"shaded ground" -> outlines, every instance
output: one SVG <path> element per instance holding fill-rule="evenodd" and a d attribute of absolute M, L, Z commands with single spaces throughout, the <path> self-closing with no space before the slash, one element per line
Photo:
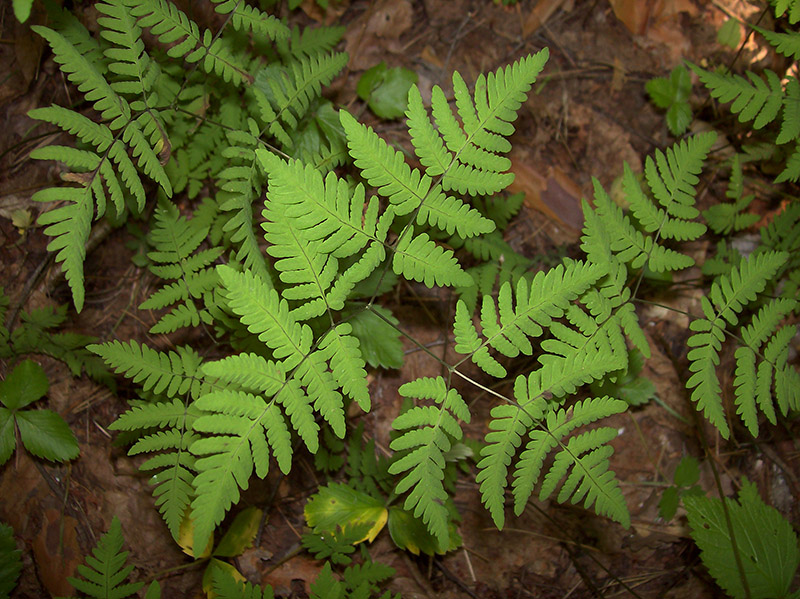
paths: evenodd
<path fill-rule="evenodd" d="M 392 0 L 373 2 L 342 0 L 324 18 L 311 2 L 292 18 L 302 22 L 337 21 L 349 27 L 343 44 L 352 57 L 347 74 L 336 82 L 330 93 L 391 141 L 409 146 L 408 134 L 399 122 L 382 122 L 365 109 L 354 92 L 360 72 L 382 60 L 417 71 L 424 96 L 435 83 L 447 88 L 450 72 L 458 69 L 467 81 L 545 46 L 551 48 L 546 78 L 524 106 L 514 140 L 515 189 L 527 192 L 525 211 L 508 229 L 506 238 L 522 253 L 545 264 L 548 257 L 573 251 L 580 225 L 579 197 L 590 195 L 593 174 L 607 189 L 622 170 L 623 160 L 639 171 L 645 155 L 670 143 L 663 118 L 645 98 L 644 81 L 665 74 L 683 58 L 697 62 L 734 56 L 716 44 L 716 32 L 726 11 L 748 18 L 752 8 L 742 1 L 654 0 L 614 3 L 623 25 L 606 0 L 526 0 L 507 8 L 485 0 Z M 462 514 L 463 549 L 432 560 L 395 552 L 385 532 L 369 549 L 373 556 L 398 570 L 391 587 L 407 598 L 424 597 L 709 597 L 716 596 L 680 516 L 667 525 L 657 519 L 657 502 L 681 455 L 703 456 L 697 422 L 684 391 L 686 319 L 655 306 L 642 308 L 654 354 L 646 370 L 671 413 L 655 403 L 609 422 L 620 430 L 612 465 L 622 481 L 634 524 L 629 531 L 574 507 L 535 503 L 519 518 L 510 517 L 502 534 L 495 530 L 472 481 L 462 480 L 455 499 Z M 20 451 L 0 472 L 0 519 L 10 523 L 24 546 L 24 569 L 15 598 L 71 593 L 64 581 L 116 514 L 121 520 L 132 559 L 146 577 L 158 576 L 167 597 L 198 596 L 200 572 L 191 568 L 171 570 L 188 561 L 171 540 L 154 508 L 147 482 L 106 429 L 134 392 L 122 381 L 119 397 L 85 379 L 75 380 L 59 362 L 41 360 L 50 379 L 49 407 L 63 414 L 81 442 L 81 458 L 62 468 L 34 462 Z M 52 140 L 33 136 L 27 110 L 52 103 L 70 104 L 76 97 L 27 25 L 16 24 L 7 2 L 0 8 L 3 30 L 0 61 L 9 68 L 0 85 L 0 264 L 0 281 L 15 308 L 21 301 L 26 309 L 70 301 L 66 287 L 55 275 L 40 227 L 20 232 L 11 219 L 17 210 L 28 211 L 34 221 L 41 209 L 29 201 L 33 192 L 56 179 L 55 166 L 28 160 L 29 151 Z M 243 502 L 264 508 L 266 518 L 255 547 L 238 560 L 239 569 L 253 582 L 271 583 L 280 594 L 304 597 L 321 564 L 297 551 L 304 503 L 317 484 L 309 456 L 300 456 L 290 477 L 254 481 Z M 120 229 L 102 240 L 87 262 L 87 307 L 68 328 L 108 338 L 136 339 L 157 348 L 167 343 L 146 333 L 154 321 L 134 309 L 152 290 L 153 280 L 130 263 L 129 234 Z M 744 475 L 757 482 L 763 497 L 794 523 L 800 522 L 797 450 L 792 429 L 768 429 L 758 445 L 722 443 L 705 427 L 724 486 Z M 439 374 L 437 365 L 412 351 L 401 372 L 375 373 L 371 388 L 374 410 L 364 418 L 367 434 L 385 449 L 391 422 L 399 408 L 398 385 L 415 377 Z M 413 336 L 424 343 L 442 342 L 448 332 L 447 300 L 407 285 L 390 305 Z M 482 438 L 491 403 L 473 395 L 475 414 L 469 433 Z M 698 313 L 698 291 L 658 298 L 663 304 Z M 724 192 L 711 183 L 699 198 L 705 204 Z M 90 6 L 80 5 L 78 13 L 89 24 L 96 18 Z M 714 489 L 709 468 L 702 477 L 703 488 Z M 751 60 L 758 47 L 746 50 Z"/>

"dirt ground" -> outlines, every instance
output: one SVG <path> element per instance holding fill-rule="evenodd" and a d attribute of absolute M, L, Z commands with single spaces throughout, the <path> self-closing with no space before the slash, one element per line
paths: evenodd
<path fill-rule="evenodd" d="M 728 13 L 749 19 L 760 9 L 740 0 L 525 0 L 508 7 L 486 0 L 333 0 L 326 14 L 308 0 L 290 19 L 299 23 L 343 23 L 348 29 L 341 47 L 351 54 L 347 71 L 327 93 L 392 142 L 411 147 L 403 124 L 378 120 L 356 96 L 355 86 L 362 71 L 381 61 L 415 70 L 424 97 L 435 83 L 447 87 L 451 71 L 457 70 L 468 80 L 547 46 L 551 53 L 543 79 L 522 109 L 513 141 L 514 189 L 526 192 L 525 209 L 506 231 L 506 239 L 520 252 L 544 265 L 555 255 L 573 253 L 581 224 L 580 197 L 590 197 L 592 175 L 608 189 L 626 162 L 639 171 L 646 155 L 672 143 L 662 114 L 649 103 L 643 86 L 651 77 L 664 76 L 683 60 L 729 63 L 735 53 L 717 44 L 716 33 Z M 660 402 L 635 409 L 609 422 L 620 431 L 611 465 L 621 479 L 633 522 L 629 530 L 574 506 L 533 503 L 521 518 L 508 517 L 505 530 L 498 533 L 481 504 L 477 486 L 471 478 L 461 479 L 456 497 L 462 520 L 463 549 L 432 559 L 398 552 L 384 532 L 369 548 L 372 557 L 398 570 L 389 587 L 407 599 L 476 597 L 488 599 L 614 597 L 714 597 L 719 595 L 701 563 L 681 514 L 667 524 L 657 518 L 659 497 L 682 455 L 704 456 L 698 426 L 703 427 L 725 489 L 744 475 L 757 483 L 763 497 L 797 526 L 800 520 L 796 423 L 766 429 L 756 446 L 745 434 L 725 444 L 696 417 L 685 392 L 687 321 L 654 305 L 641 309 L 654 353 L 644 372 L 655 384 Z M 174 544 L 153 505 L 148 482 L 107 428 L 135 394 L 134 387 L 120 379 L 118 396 L 84 378 L 75 380 L 60 362 L 39 358 L 50 380 L 49 407 L 63 415 L 80 441 L 81 457 L 65 466 L 35 461 L 19 450 L 0 471 L 0 519 L 12 525 L 23 550 L 24 569 L 13 598 L 72 594 L 66 579 L 107 528 L 113 515 L 120 517 L 131 559 L 143 578 L 159 578 L 165 597 L 199 597 L 200 572 Z M 0 283 L 15 305 L 26 309 L 69 302 L 68 288 L 57 275 L 41 228 L 20 226 L 11 216 L 28 213 L 34 222 L 42 208 L 29 200 L 34 192 L 57 179 L 56 166 L 28 159 L 31 150 L 52 140 L 34 136 L 27 110 L 54 102 L 69 105 L 77 98 L 28 24 L 19 25 L 6 1 L 1 6 L 0 99 Z M 305 501 L 316 488 L 312 457 L 300 454 L 287 478 L 274 472 L 244 493 L 243 504 L 264 508 L 265 520 L 255 546 L 238 559 L 239 570 L 255 583 L 271 583 L 279 596 L 304 597 L 322 564 L 298 550 Z M 106 338 L 136 339 L 159 349 L 168 341 L 148 334 L 150 315 L 136 310 L 156 282 L 131 263 L 130 232 L 120 228 L 103 237 L 87 258 L 87 306 L 79 316 L 72 313 L 67 329 Z M 367 434 L 386 448 L 391 421 L 399 408 L 398 386 L 416 376 L 439 375 L 438 366 L 410 347 L 403 370 L 373 373 L 373 411 L 363 418 Z M 446 305 L 423 288 L 408 286 L 389 306 L 420 342 L 441 343 L 448 331 Z M 491 403 L 485 398 L 469 397 L 475 411 L 468 433 L 482 439 Z M 698 312 L 698 291 L 686 291 L 658 299 L 679 310 Z M 739 60 L 766 65 L 772 57 L 753 43 Z M 90 2 L 75 3 L 75 11 L 88 25 L 97 22 Z M 725 187 L 709 182 L 699 199 L 706 204 L 723 194 Z M 715 486 L 707 463 L 700 482 L 710 492 Z M 703 109 L 705 96 L 697 85 L 692 103 Z M 184 10 L 204 11 L 203 3 L 183 4 Z M 757 198 L 765 211 L 771 206 L 769 197 Z M 0 363 L 0 377 L 9 367 Z"/>

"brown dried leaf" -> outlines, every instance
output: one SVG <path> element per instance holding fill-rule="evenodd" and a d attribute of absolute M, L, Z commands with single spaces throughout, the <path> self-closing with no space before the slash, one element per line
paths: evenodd
<path fill-rule="evenodd" d="M 54 509 L 45 510 L 42 528 L 32 544 L 33 553 L 40 579 L 42 583 L 53 596 L 68 596 L 74 593 L 74 589 L 67 580 L 67 576 L 72 576 L 82 560 L 82 553 L 78 545 L 76 531 L 77 521 L 72 517 L 65 515 Z"/>

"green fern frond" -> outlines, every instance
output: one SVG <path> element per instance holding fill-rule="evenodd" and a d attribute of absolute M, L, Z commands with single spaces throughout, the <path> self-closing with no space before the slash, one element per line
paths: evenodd
<path fill-rule="evenodd" d="M 110 121 L 109 127 L 114 130 L 119 129 L 131 121 L 131 109 L 127 102 L 113 90 L 97 66 L 80 53 L 79 49 L 74 46 L 58 32 L 42 26 L 32 26 L 31 28 L 49 43 L 53 51 L 55 60 L 61 65 L 61 70 L 66 73 L 69 80 L 78 87 L 88 101 L 92 102 L 104 121 Z"/>
<path fill-rule="evenodd" d="M 724 340 L 726 323 L 735 326 L 738 322 L 738 314 L 761 293 L 788 257 L 784 252 L 766 252 L 742 261 L 728 276 L 722 276 L 712 284 L 709 296 L 701 299 L 704 317 L 691 322 L 690 329 L 694 332 L 686 343 L 692 348 L 688 354 L 692 375 L 686 383 L 687 388 L 692 390 L 691 398 L 704 415 L 720 432 L 724 438 L 728 438 L 729 430 L 722 407 L 721 388 L 715 367 L 719 364 L 719 352 Z M 750 417 L 748 425 L 753 422 Z"/>
<path fill-rule="evenodd" d="M 282 473 L 288 473 L 291 466 L 292 451 L 291 437 L 283 416 L 275 401 L 266 401 L 261 397 L 246 392 L 225 390 L 212 392 L 202 396 L 195 403 L 196 407 L 206 413 L 194 421 L 194 431 L 213 435 L 197 439 L 189 450 L 198 457 L 195 466 L 198 473 L 194 482 L 196 495 L 192 503 L 192 516 L 195 526 L 193 545 L 197 556 L 201 553 L 214 529 L 221 521 L 231 505 L 240 499 L 239 489 L 246 490 L 253 470 L 262 479 L 269 471 L 270 447 Z"/>
<path fill-rule="evenodd" d="M 405 500 L 404 509 L 413 511 L 415 517 L 421 517 L 431 534 L 437 539 L 440 547 L 449 547 L 448 512 L 444 502 L 448 496 L 443 484 L 445 461 L 444 454 L 451 449 L 452 440 L 461 439 L 462 431 L 458 421 L 470 422 L 469 408 L 455 389 L 448 389 L 443 377 L 418 379 L 400 386 L 399 393 L 405 397 L 433 400 L 438 406 L 430 405 L 414 407 L 397 417 L 392 424 L 394 430 L 405 431 L 391 443 L 390 448 L 397 452 L 408 452 L 392 463 L 389 469 L 390 474 L 404 474 L 394 490 L 399 494 L 411 491 Z"/>
<path fill-rule="evenodd" d="M 97 9 L 103 16 L 98 18 L 97 23 L 102 27 L 101 36 L 113 45 L 103 50 L 108 62 L 108 70 L 123 79 L 111 83 L 111 87 L 118 93 L 142 97 L 144 107 L 148 104 L 148 98 L 144 95 L 149 92 L 159 71 L 156 63 L 151 61 L 145 50 L 142 39 L 142 31 L 136 20 L 122 0 L 109 0 L 97 4 Z"/>
<path fill-rule="evenodd" d="M 745 122 L 754 120 L 753 127 L 759 129 L 775 120 L 782 105 L 783 97 L 783 91 L 779 77 L 769 69 L 764 70 L 766 81 L 750 71 L 746 72 L 747 78 L 734 74 L 727 75 L 708 71 L 689 63 L 690 66 L 709 90 L 711 95 L 723 103 L 732 102 L 731 110 L 734 114 L 738 114 L 740 122 Z"/>
<path fill-rule="evenodd" d="M 623 401 L 607 397 L 587 399 L 576 403 L 570 410 L 560 409 L 548 412 L 543 430 L 534 429 L 529 432 L 530 439 L 520 457 L 514 476 L 515 513 L 519 514 L 523 511 L 534 486 L 539 479 L 545 459 L 556 447 L 560 447 L 553 463 L 543 478 L 539 495 L 540 500 L 545 500 L 557 489 L 560 482 L 566 477 L 557 497 L 559 504 L 570 500 L 574 504 L 582 500 L 586 509 L 593 508 L 597 514 L 609 517 L 628 527 L 631 521 L 619 484 L 612 471 L 608 470 L 608 458 L 614 450 L 605 443 L 617 437 L 617 431 L 609 427 L 601 427 L 573 436 L 565 444 L 562 440 L 578 428 L 624 411 L 628 405 Z"/>
<path fill-rule="evenodd" d="M 481 320 L 482 332 L 479 336 L 464 303 L 459 300 L 455 322 L 455 350 L 459 353 L 466 354 L 487 373 L 501 377 L 505 376 L 505 370 L 488 352 L 489 347 L 508 357 L 515 357 L 521 353 L 531 355 L 533 348 L 528 338 L 541 336 L 545 327 L 549 327 L 553 320 L 562 316 L 573 301 L 605 274 L 604 267 L 591 263 L 573 262 L 565 267 L 560 265 L 546 272 L 539 272 L 529 281 L 522 278 L 514 289 L 509 282 L 501 285 L 496 304 L 490 295 L 484 295 L 481 310 Z"/>
<path fill-rule="evenodd" d="M 739 231 L 754 225 L 760 218 L 757 214 L 741 212 L 750 205 L 754 197 L 753 195 L 744 196 L 744 179 L 740 154 L 736 153 L 731 160 L 731 174 L 726 195 L 734 203 L 722 203 L 714 205 L 702 212 L 704 217 L 713 231 L 718 234 L 728 234 L 733 231 Z"/>
<path fill-rule="evenodd" d="M 311 352 L 312 332 L 308 325 L 298 323 L 290 314 L 286 300 L 249 271 L 238 273 L 228 266 L 218 266 L 217 270 L 228 295 L 230 309 L 240 317 L 241 322 L 268 347 L 273 351 L 273 357 L 281 362 L 281 366 L 287 371 L 295 369 L 295 376 L 307 389 L 310 396 L 314 398 L 314 407 L 331 426 L 338 436 L 343 437 L 345 432 L 343 402 L 336 382 L 321 351 Z"/>
<path fill-rule="evenodd" d="M 393 272 L 408 279 L 424 283 L 429 288 L 435 285 L 454 286 L 468 286 L 473 284 L 472 278 L 462 269 L 452 251 L 436 244 L 425 232 L 415 236 L 412 228 L 407 228 L 401 235 L 394 249 L 392 264 Z"/>
<path fill-rule="evenodd" d="M 770 4 L 774 5 L 774 13 L 776 18 L 779 18 L 788 12 L 787 17 L 792 25 L 800 20 L 800 0 L 770 0 Z"/>
<path fill-rule="evenodd" d="M 175 280 L 152 294 L 148 299 L 139 305 L 140 310 L 156 310 L 177 304 L 150 329 L 150 333 L 168 333 L 184 327 L 198 326 L 201 321 L 208 323 L 212 320 L 206 309 L 198 309 L 195 302 L 203 298 L 217 286 L 219 279 L 211 264 L 224 252 L 222 246 L 195 252 L 208 234 L 209 227 L 199 219 L 189 220 L 182 216 L 175 205 L 169 204 L 156 210 L 154 216 L 155 224 L 149 239 L 155 248 L 147 255 L 153 263 L 149 270 L 162 278 Z"/>
<path fill-rule="evenodd" d="M 321 88 L 328 85 L 347 63 L 348 57 L 346 53 L 327 53 L 302 57 L 284 67 L 272 63 L 257 73 L 252 91 L 258 104 L 261 123 L 268 132 L 287 148 L 294 147 L 293 134 L 314 100 L 320 96 Z"/>
<path fill-rule="evenodd" d="M 123 374 L 135 383 L 141 384 L 143 391 L 170 398 L 188 394 L 193 398 L 198 398 L 207 388 L 198 371 L 202 361 L 196 351 L 189 347 L 179 347 L 174 351 L 164 353 L 152 349 L 145 345 L 139 345 L 134 339 L 126 343 L 118 341 L 90 345 L 86 348 L 98 355 L 119 374 Z"/>
<path fill-rule="evenodd" d="M 35 193 L 32 200 L 46 202 L 67 201 L 68 203 L 45 213 L 39 218 L 39 223 L 47 227 L 43 233 L 55 238 L 47 245 L 48 251 L 56 251 L 56 261 L 62 263 L 65 276 L 71 290 L 75 307 L 78 312 L 82 310 L 85 294 L 83 264 L 86 254 L 86 246 L 89 236 L 93 214 L 92 189 L 88 187 L 77 187 L 48 188 Z"/>
<path fill-rule="evenodd" d="M 274 595 L 272 587 L 268 585 L 263 588 L 245 581 L 236 580 L 231 573 L 218 567 L 213 569 L 212 580 L 214 595 L 220 599 L 274 599 Z"/>
<path fill-rule="evenodd" d="M 254 150 L 258 145 L 254 124 L 251 119 L 251 132 L 239 131 L 230 131 L 227 135 L 230 146 L 222 151 L 222 156 L 227 159 L 228 165 L 217 176 L 219 188 L 217 199 L 221 211 L 228 213 L 230 217 L 223 229 L 231 234 L 230 241 L 238 246 L 236 257 L 244 267 L 251 270 L 266 282 L 270 282 L 270 276 L 256 234 L 253 205 L 262 192 L 263 180 L 256 163 Z"/>
<path fill-rule="evenodd" d="M 475 82 L 474 94 L 470 94 L 466 84 L 458 73 L 452 74 L 458 118 L 462 121 L 460 126 L 453 114 L 441 89 L 436 85 L 432 91 L 432 120 L 423 106 L 419 90 L 414 86 L 409 90 L 407 115 L 409 120 L 409 128 L 415 150 L 429 177 L 441 176 L 444 191 L 454 190 L 472 195 L 497 193 L 513 181 L 513 176 L 507 172 L 511 165 L 508 159 L 500 155 L 511 150 L 506 138 L 514 131 L 512 123 L 529 90 L 547 61 L 549 51 L 545 49 L 485 76 L 481 74 Z"/>
<path fill-rule="evenodd" d="M 142 435 L 129 450 L 129 455 L 155 453 L 138 467 L 142 472 L 156 471 L 150 478 L 157 506 L 174 539 L 178 539 L 182 521 L 194 495 L 195 459 L 188 449 L 199 437 L 192 432 L 192 425 L 200 413 L 194 404 L 185 405 L 180 399 L 175 398 L 170 402 L 149 403 L 137 402 L 109 426 L 113 430 L 139 431 Z"/>
<path fill-rule="evenodd" d="M 750 25 L 750 27 L 759 32 L 770 44 L 779 53 L 791 59 L 796 60 L 800 57 L 800 35 L 796 32 L 790 32 L 782 33 L 764 29 L 755 25 Z"/>
<path fill-rule="evenodd" d="M 302 29 L 296 26 L 291 31 L 290 38 L 277 40 L 276 47 L 283 58 L 287 60 L 304 56 L 308 57 L 330 52 L 339 42 L 346 30 L 343 26 L 306 28 Z"/>
<path fill-rule="evenodd" d="M 191 64 L 197 63 L 208 74 L 215 74 L 225 81 L 240 85 L 247 83 L 252 83 L 253 79 L 242 62 L 235 57 L 222 38 L 216 37 L 208 30 L 204 30 L 201 35 L 198 25 L 167 0 L 124 0 L 130 8 L 133 15 L 139 19 L 140 27 L 149 28 L 162 44 L 173 44 L 166 51 L 171 58 L 182 58 Z"/>
<path fill-rule="evenodd" d="M 115 515 L 107 533 L 102 536 L 93 550 L 91 556 L 86 556 L 86 565 L 77 565 L 77 571 L 83 578 L 68 577 L 68 581 L 79 591 L 91 597 L 111 599 L 123 599 L 135 594 L 144 585 L 142 582 L 124 583 L 135 567 L 126 563 L 128 552 L 121 550 L 124 542 L 120 523 Z"/>
<path fill-rule="evenodd" d="M 367 381 L 367 374 L 365 368 L 365 362 L 360 351 L 358 339 L 352 335 L 352 326 L 347 323 L 341 323 L 328 331 L 321 341 L 318 349 L 330 364 L 335 379 L 345 394 L 355 400 L 364 412 L 369 412 L 371 404 Z"/>
<path fill-rule="evenodd" d="M 214 9 L 218 14 L 231 15 L 231 24 L 235 30 L 247 33 L 252 32 L 263 39 L 280 40 L 288 39 L 290 35 L 288 27 L 275 17 L 267 14 L 239 0 L 212 0 L 215 5 Z"/>
<path fill-rule="evenodd" d="M 685 221 L 698 217 L 699 212 L 695 207 L 695 187 L 699 181 L 697 176 L 701 171 L 708 154 L 716 139 L 716 133 L 709 132 L 696 135 L 681 141 L 668 148 L 665 152 L 655 151 L 655 161 L 648 155 L 645 166 L 645 176 L 653 195 L 669 216 L 680 220 L 674 221 L 660 214 L 656 222 L 649 222 L 634 212 L 649 232 L 660 231 L 662 237 L 674 239 L 695 239 L 706 231 L 702 225 Z M 636 202 L 636 206 L 641 206 L 641 202 Z"/>
<path fill-rule="evenodd" d="M 786 84 L 785 95 L 783 101 L 783 120 L 780 132 L 774 143 L 781 144 L 787 143 L 800 138 L 800 83 L 796 77 L 789 77 Z"/>

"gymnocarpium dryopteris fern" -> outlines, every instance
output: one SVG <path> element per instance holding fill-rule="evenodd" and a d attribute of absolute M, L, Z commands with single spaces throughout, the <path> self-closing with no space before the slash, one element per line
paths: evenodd
<path fill-rule="evenodd" d="M 743 122 L 753 121 L 753 129 L 759 130 L 774 122 L 781 114 L 781 124 L 777 135 L 772 138 L 771 142 L 780 146 L 787 143 L 785 167 L 776 179 L 776 183 L 788 181 L 796 182 L 800 176 L 800 82 L 791 68 L 784 73 L 776 73 L 769 69 L 764 70 L 763 77 L 747 70 L 746 78 L 738 74 L 705 70 L 695 65 L 689 64 L 714 97 L 723 103 L 732 102 L 730 109 Z M 796 61 L 800 56 L 800 31 L 776 32 L 747 24 L 763 36 L 776 52 Z M 797 21 L 798 9 L 783 2 L 774 2 L 776 18 L 786 13 L 791 21 Z"/>
<path fill-rule="evenodd" d="M 294 434 L 314 454 L 319 446 L 320 425 L 328 427 L 339 437 L 345 436 L 345 403 L 353 400 L 364 410 L 371 409 L 363 351 L 364 337 L 384 332 L 392 314 L 371 303 L 393 274 L 432 285 L 470 286 L 473 280 L 460 266 L 453 252 L 434 240 L 453 235 L 465 240 L 493 230 L 496 223 L 445 190 L 443 175 L 451 171 L 476 179 L 473 193 L 490 193 L 508 184 L 507 163 L 494 159 L 509 148 L 504 136 L 512 132 L 510 122 L 546 60 L 545 52 L 478 79 L 474 99 L 456 75 L 458 113 L 464 125 L 442 115 L 446 102 L 426 128 L 440 143 L 416 140 L 420 157 L 436 151 L 445 170 L 430 176 L 408 166 L 401 155 L 347 113 L 339 114 L 349 150 L 368 183 L 386 200 L 368 195 L 364 183 L 351 184 L 314 166 L 258 148 L 258 128 L 249 121 L 237 135 L 242 179 L 267 181 L 262 224 L 269 262 L 259 255 L 250 266 L 246 257 L 209 269 L 218 253 L 199 248 L 214 207 L 201 206 L 192 219 L 184 219 L 173 209 L 159 209 L 151 236 L 153 272 L 173 281 L 143 306 L 180 305 L 155 326 L 166 330 L 192 322 L 180 310 L 213 292 L 212 310 L 197 306 L 197 316 L 235 333 L 230 343 L 246 351 L 201 364 L 189 347 L 160 353 L 135 343 L 112 342 L 92 347 L 116 370 L 143 384 L 147 401 L 137 401 L 114 427 L 145 434 L 132 451 L 154 453 L 146 467 L 156 471 L 156 494 L 161 511 L 173 532 L 190 502 L 195 548 L 199 551 L 254 474 L 265 477 L 272 453 L 284 473 L 291 467 Z M 441 498 L 423 479 L 415 484 L 413 459 L 404 462 L 410 504 L 419 515 L 438 512 Z M 453 432 L 449 426 L 436 433 L 437 443 L 408 454 L 437 462 L 436 454 L 446 445 L 437 435 Z M 365 326 L 358 313 L 374 313 L 377 326 Z M 228 187 L 224 202 L 236 197 L 236 187 Z M 422 112 L 408 115 L 421 127 Z M 449 399 L 438 406 L 443 410 L 454 410 Z M 399 443 L 407 443 L 415 435 L 410 429 Z M 211 291 L 206 287 L 215 276 L 219 282 Z M 437 514 L 422 517 L 435 525 Z M 257 159 L 258 173 L 248 162 Z M 454 417 L 469 417 L 462 409 Z M 236 227 L 253 227 L 241 220 Z"/>
<path fill-rule="evenodd" d="M 292 33 L 276 18 L 243 3 L 230 0 L 215 2 L 216 12 L 227 16 L 224 28 L 216 32 L 203 29 L 167 0 L 108 0 L 98 3 L 100 34 L 96 39 L 69 13 L 57 9 L 51 16 L 51 27 L 34 27 L 51 45 L 56 61 L 94 109 L 99 119 L 56 105 L 31 111 L 30 116 L 54 125 L 75 136 L 80 147 L 49 146 L 32 152 L 34 158 L 59 160 L 70 170 L 62 176 L 68 184 L 39 191 L 34 200 L 64 203 L 39 218 L 53 239 L 49 246 L 62 266 L 77 310 L 82 309 L 85 294 L 83 262 L 92 221 L 107 215 L 119 223 L 129 214 L 142 215 L 147 198 L 158 195 L 167 198 L 184 191 L 193 199 L 209 182 L 223 216 L 224 243 L 236 248 L 237 259 L 266 277 L 253 229 L 253 203 L 263 190 L 264 179 L 254 175 L 254 149 L 266 140 L 288 152 L 334 166 L 343 160 L 341 128 L 319 125 L 326 104 L 319 99 L 321 87 L 328 84 L 348 60 L 345 54 L 330 52 L 342 31 L 334 28 Z M 145 48 L 142 28 L 149 28 L 166 50 Z"/>
<path fill-rule="evenodd" d="M 655 160 L 648 157 L 645 167 L 646 182 L 659 207 L 647 197 L 627 165 L 623 182 L 631 213 L 626 214 L 612 202 L 599 184 L 595 183 L 595 207 L 584 206 L 585 219 L 583 248 L 591 262 L 606 263 L 618 274 L 617 281 L 624 281 L 622 269 L 638 269 L 646 265 L 653 271 L 669 271 L 693 266 L 691 258 L 659 243 L 659 238 L 678 241 L 696 239 L 705 232 L 705 225 L 694 220 L 699 215 L 694 205 L 696 177 L 715 139 L 714 134 L 701 134 L 675 145 L 665 153 L 657 152 Z M 697 407 L 726 439 L 730 433 L 722 402 L 722 389 L 717 371 L 720 360 L 719 353 L 726 335 L 726 326 L 737 326 L 741 314 L 770 283 L 784 275 L 789 254 L 783 250 L 787 236 L 765 231 L 761 232 L 771 240 L 747 259 L 743 259 L 712 283 L 708 296 L 702 297 L 702 314 L 692 322 L 688 356 L 691 375 L 686 384 Z M 798 305 L 792 297 L 770 299 L 741 331 L 741 344 L 736 353 L 736 377 L 734 383 L 737 412 L 754 437 L 758 431 L 757 410 L 761 411 L 771 422 L 775 422 L 774 400 L 784 414 L 800 405 L 800 379 L 796 370 L 787 364 L 788 344 L 796 329 L 792 326 L 779 326 L 783 318 L 793 312 Z M 646 357 L 650 350 L 637 322 L 629 318 L 621 325 L 630 339 Z M 630 308 L 630 290 L 610 284 L 605 290 L 614 289 Z"/>

